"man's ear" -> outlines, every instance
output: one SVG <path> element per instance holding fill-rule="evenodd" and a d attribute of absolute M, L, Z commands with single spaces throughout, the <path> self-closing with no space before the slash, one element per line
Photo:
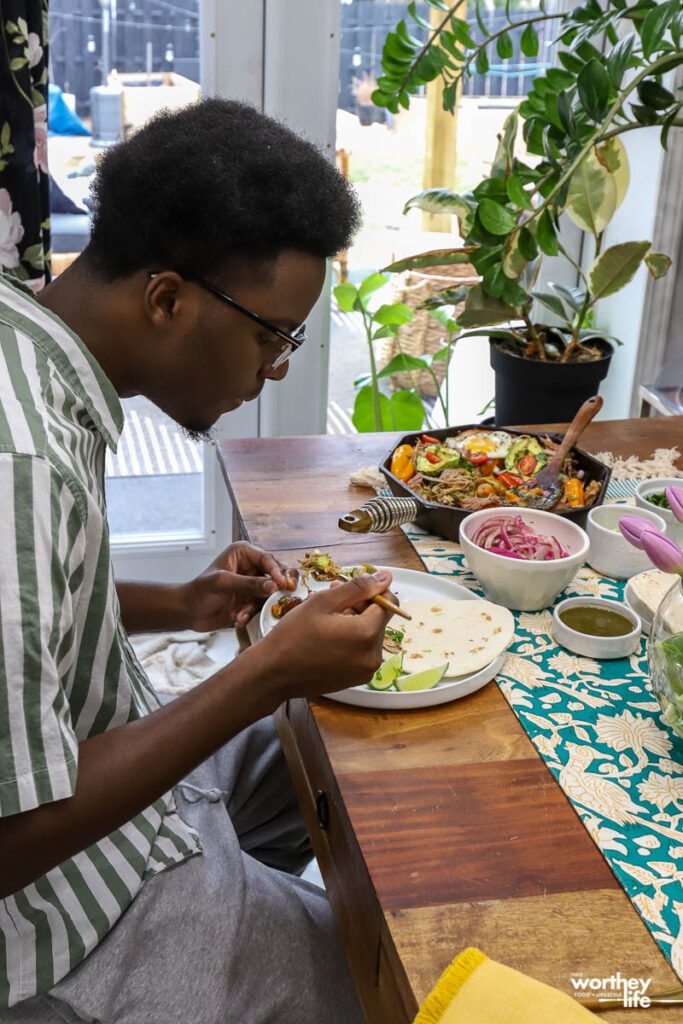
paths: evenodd
<path fill-rule="evenodd" d="M 145 311 L 154 325 L 160 327 L 166 325 L 181 312 L 181 307 L 187 300 L 187 290 L 186 283 L 180 275 L 174 271 L 163 271 L 149 278 L 145 291 L 144 299 Z"/>

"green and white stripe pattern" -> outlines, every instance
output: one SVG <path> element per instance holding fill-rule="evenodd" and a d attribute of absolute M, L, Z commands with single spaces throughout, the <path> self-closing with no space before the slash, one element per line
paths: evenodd
<path fill-rule="evenodd" d="M 123 424 L 123 411 L 113 387 L 81 341 L 23 287 L 18 288 L 0 276 L 0 727 L 0 816 L 10 816 L 75 793 L 79 741 L 143 716 L 158 707 L 158 700 L 134 654 L 121 623 L 110 557 L 104 489 L 105 447 L 115 450 Z M 0 1007 L 7 1007 L 51 987 L 77 965 L 113 926 L 147 878 L 201 850 L 196 834 L 179 818 L 170 792 L 130 822 L 0 903 Z"/>

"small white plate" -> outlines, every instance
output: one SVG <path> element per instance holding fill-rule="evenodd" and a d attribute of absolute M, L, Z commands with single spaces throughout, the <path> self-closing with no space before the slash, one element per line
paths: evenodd
<path fill-rule="evenodd" d="M 652 618 L 643 604 L 634 593 L 629 579 L 624 590 L 624 603 L 636 614 L 640 617 L 642 626 L 642 634 L 649 635 L 652 623 Z"/>
<path fill-rule="evenodd" d="M 475 673 L 457 677 L 446 677 L 443 682 L 429 690 L 404 692 L 375 690 L 363 685 L 324 695 L 330 699 L 346 704 L 362 707 L 387 710 L 392 709 L 402 710 L 432 706 L 448 702 L 465 696 L 486 685 L 500 670 L 505 659 L 505 651 L 493 661 Z M 479 596 L 456 582 L 416 570 L 379 566 L 375 568 L 387 568 L 392 574 L 391 590 L 400 601 L 421 599 L 432 600 L 480 600 Z M 279 622 L 272 614 L 272 607 L 284 592 L 277 592 L 268 598 L 261 611 L 260 624 L 261 635 L 265 636 Z M 292 596 L 306 597 L 307 591 L 300 581 Z M 325 589 L 329 583 L 310 580 L 311 590 Z M 401 619 L 397 617 L 394 621 L 399 628 Z M 343 569 L 348 573 L 349 566 Z"/>

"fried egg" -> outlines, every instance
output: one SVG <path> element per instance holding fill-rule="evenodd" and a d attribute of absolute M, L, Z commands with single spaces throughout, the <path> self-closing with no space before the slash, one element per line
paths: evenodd
<path fill-rule="evenodd" d="M 503 458 L 511 448 L 515 440 L 513 436 L 503 431 L 474 430 L 467 431 L 448 439 L 448 446 L 458 451 L 466 458 L 468 454 L 485 454 L 488 459 Z"/>

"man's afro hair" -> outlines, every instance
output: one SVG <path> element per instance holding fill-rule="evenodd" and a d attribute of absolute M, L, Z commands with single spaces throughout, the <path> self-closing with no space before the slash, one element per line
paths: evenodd
<path fill-rule="evenodd" d="M 243 103 L 211 98 L 177 111 L 162 111 L 135 134 L 106 153 L 99 163 L 93 188 L 94 207 L 92 233 L 86 257 L 96 271 L 109 280 L 127 276 L 141 269 L 173 269 L 186 276 L 208 276 L 218 268 L 271 262 L 283 249 L 295 249 L 327 259 L 347 247 L 360 223 L 360 206 L 352 187 L 314 145 L 274 119 Z"/>

